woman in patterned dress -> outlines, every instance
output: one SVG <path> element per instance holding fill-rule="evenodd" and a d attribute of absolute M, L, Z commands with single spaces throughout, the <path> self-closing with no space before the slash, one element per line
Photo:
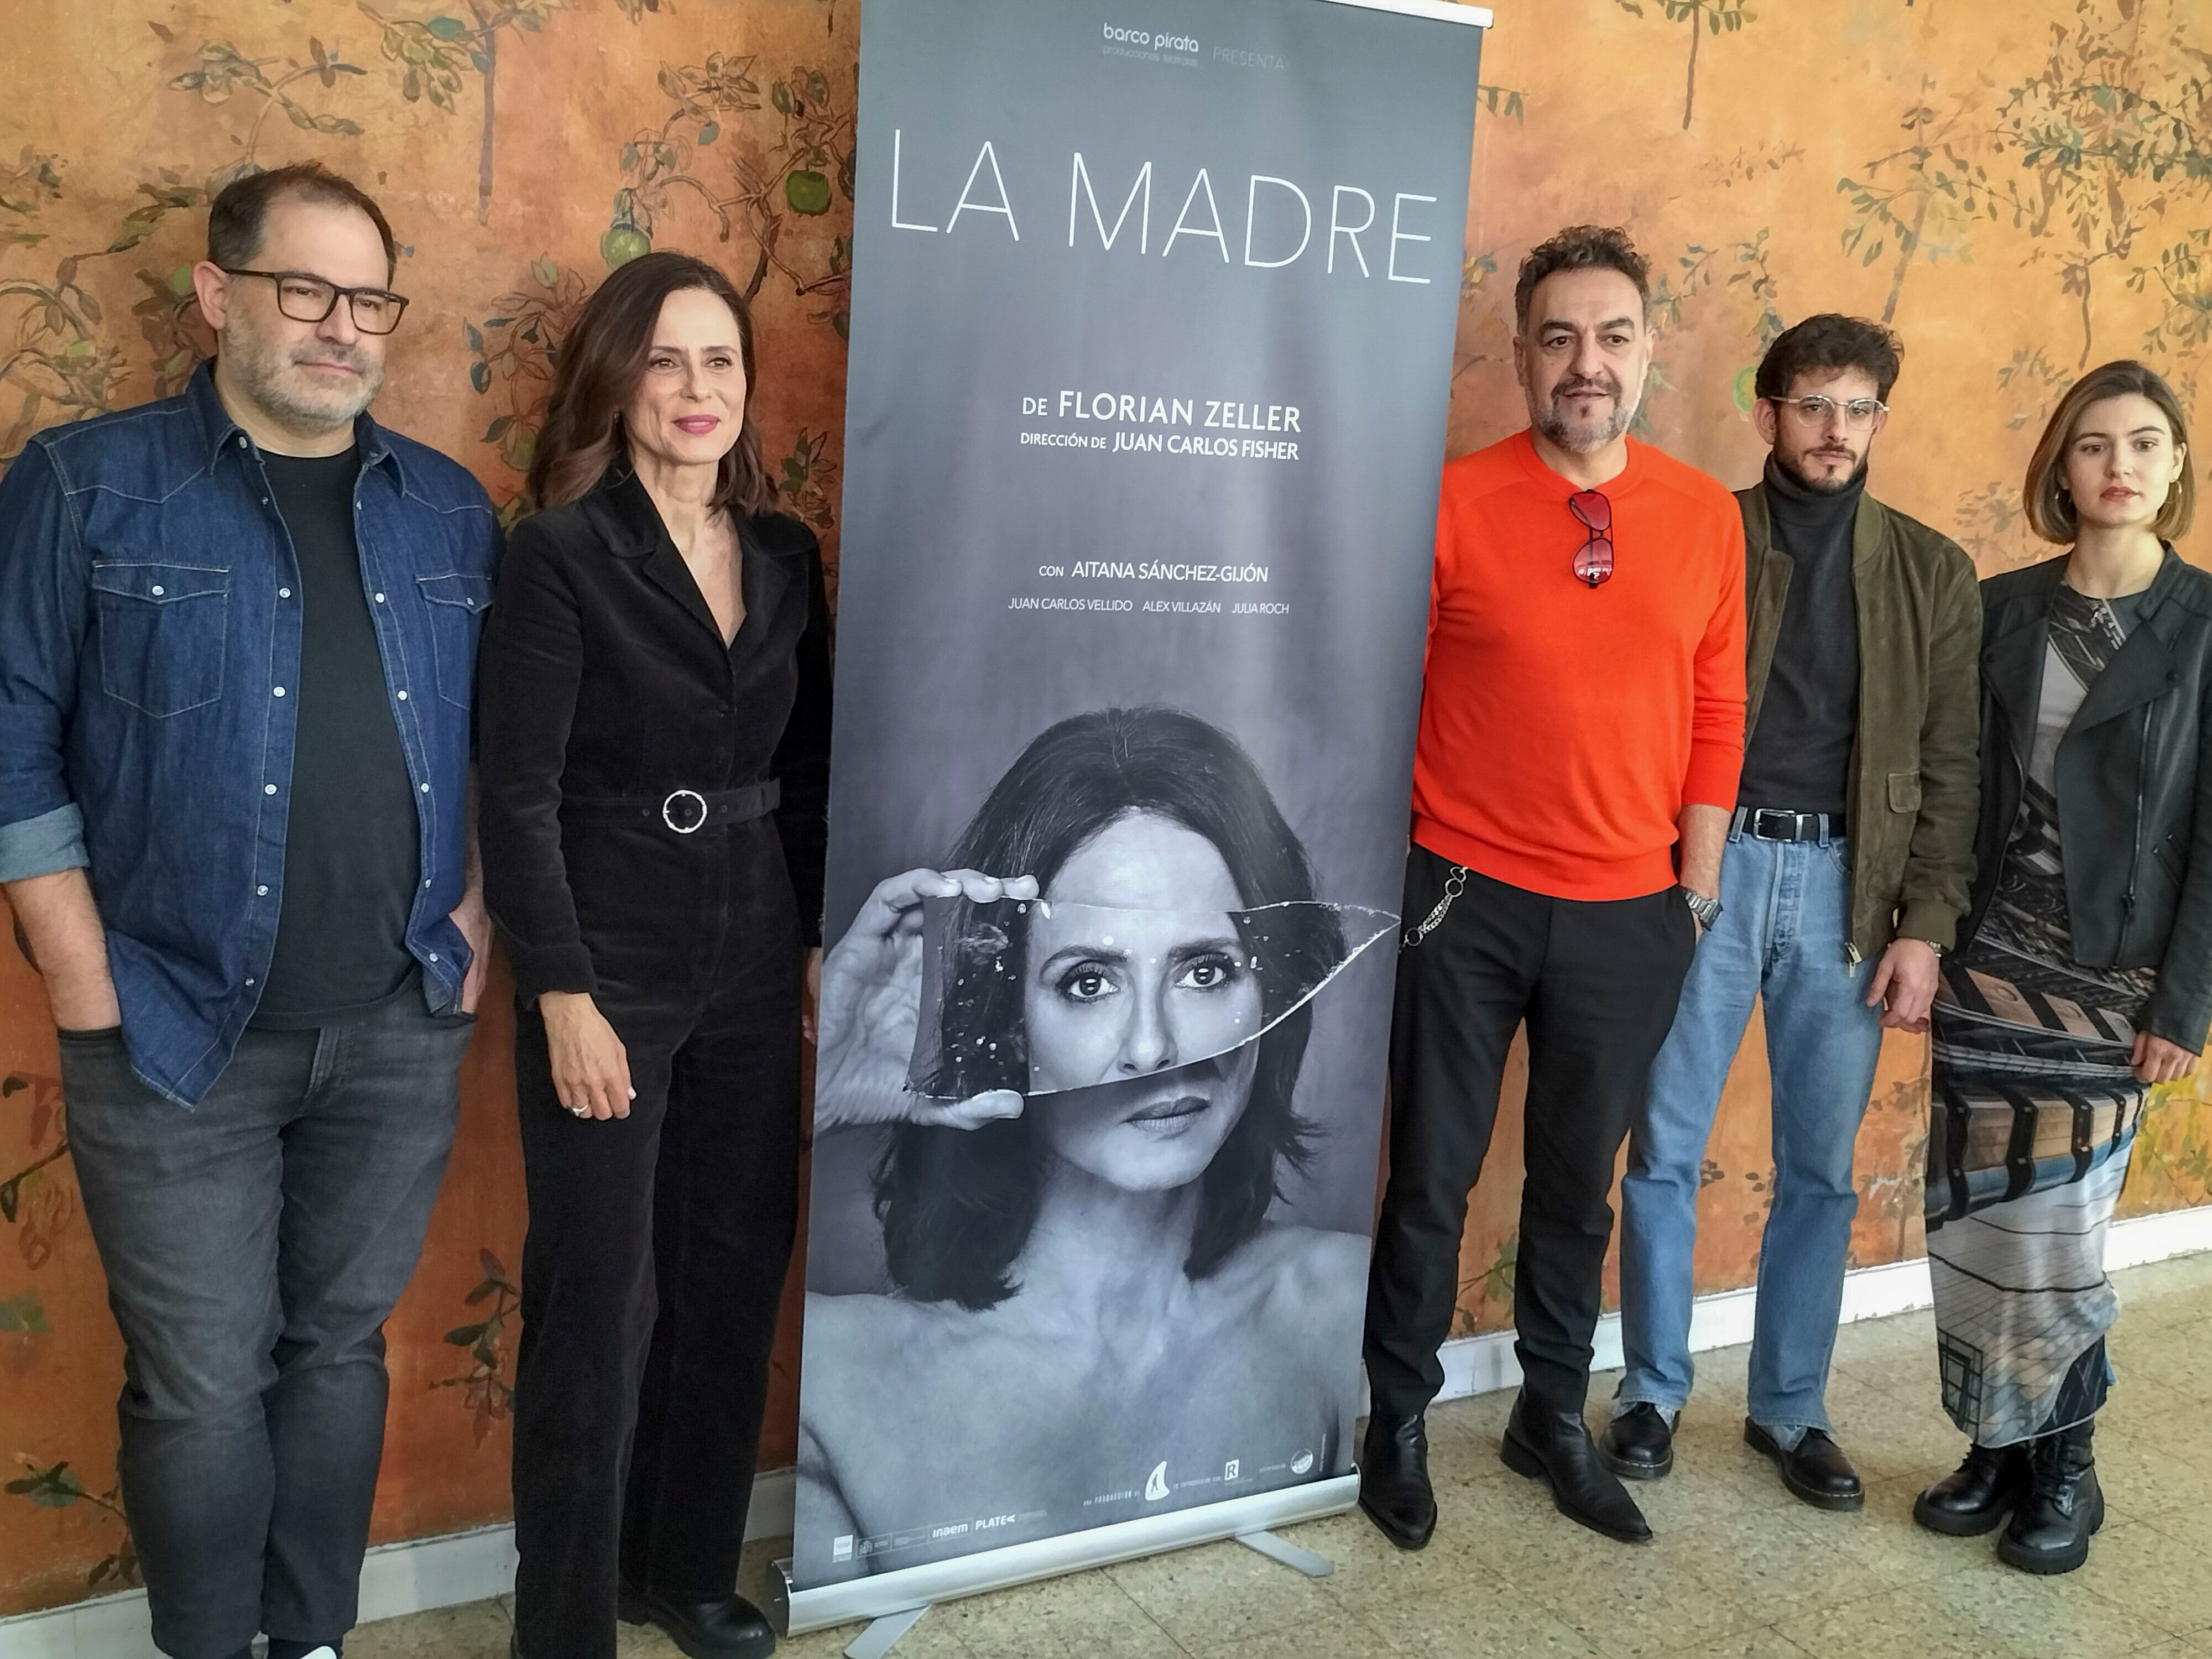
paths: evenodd
<path fill-rule="evenodd" d="M 1997 1551 L 2009 1565 L 2039 1574 L 2081 1566 L 2105 1511 L 2091 1452 L 2094 1420 L 2112 1378 L 2103 1341 L 2118 1306 L 2102 1261 L 2106 1237 L 2149 1088 L 2192 1072 L 2212 1019 L 2212 810 L 2198 811 L 2199 788 L 2212 789 L 2212 580 L 2172 550 L 2194 509 L 2184 413 L 2170 388 L 2146 367 L 2124 361 L 2092 371 L 2060 403 L 2032 459 L 2024 492 L 2031 526 L 2067 554 L 1984 581 L 1983 801 L 1974 902 L 1936 1004 L 1926 1212 L 1944 1407 L 1973 1443 L 1962 1467 L 1920 1494 L 1915 1514 L 1923 1527 L 1954 1535 L 1985 1534 L 2011 1517 Z"/>

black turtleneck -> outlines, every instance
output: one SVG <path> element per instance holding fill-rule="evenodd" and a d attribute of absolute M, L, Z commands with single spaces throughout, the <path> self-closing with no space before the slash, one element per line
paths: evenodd
<path fill-rule="evenodd" d="M 1774 544 L 1793 563 L 1773 658 L 1756 725 L 1747 748 L 1738 797 L 1740 805 L 1839 814 L 1846 810 L 1856 717 L 1860 671 L 1853 573 L 1853 527 L 1864 481 L 1832 495 L 1807 490 L 1769 459 L 1765 477 Z"/>

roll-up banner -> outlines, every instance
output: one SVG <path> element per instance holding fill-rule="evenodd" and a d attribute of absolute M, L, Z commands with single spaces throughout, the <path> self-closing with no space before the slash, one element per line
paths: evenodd
<path fill-rule="evenodd" d="M 1347 1508 L 1394 962 L 1485 11 L 1417 0 L 869 0 L 862 13 L 860 145 L 830 851 L 789 1628 L 802 1630 Z"/>

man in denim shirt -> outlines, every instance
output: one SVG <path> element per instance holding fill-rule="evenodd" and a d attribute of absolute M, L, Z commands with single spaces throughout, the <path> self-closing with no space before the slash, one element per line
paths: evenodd
<path fill-rule="evenodd" d="M 272 1659 L 336 1654 L 351 1626 L 380 1451 L 387 1388 L 380 1326 L 411 1275 L 455 1129 L 459 1078 L 489 941 L 473 863 L 467 787 L 474 649 L 498 547 L 497 522 L 480 487 L 457 463 L 380 428 L 367 416 L 404 301 L 390 291 L 397 251 L 381 211 L 353 185 L 307 163 L 237 181 L 216 198 L 195 289 L 221 348 L 179 398 L 40 434 L 0 483 L 0 877 L 59 1027 L 72 1153 L 126 1349 L 118 1471 L 161 1649 L 179 1659 L 242 1659 L 265 1630 Z"/>

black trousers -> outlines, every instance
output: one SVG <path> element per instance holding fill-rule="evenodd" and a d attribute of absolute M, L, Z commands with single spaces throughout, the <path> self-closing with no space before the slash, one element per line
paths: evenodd
<path fill-rule="evenodd" d="M 1390 1170 L 1372 1255 L 1364 1354 L 1376 1410 L 1404 1416 L 1424 1411 L 1444 1380 L 1437 1353 L 1453 1320 L 1468 1202 L 1491 1141 L 1506 1057 L 1516 1027 L 1528 1024 L 1530 1070 L 1525 1109 L 1525 1164 L 1515 1284 L 1516 1350 L 1529 1394 L 1546 1406 L 1582 1410 L 1613 1216 L 1608 1200 L 1618 1154 L 1670 1026 L 1695 947 L 1695 922 L 1674 889 L 1620 902 L 1553 899 L 1470 872 L 1443 922 L 1400 956 L 1391 1047 Z M 1418 845 L 1410 853 L 1403 916 L 1409 930 L 1428 917 L 1443 895 L 1451 865 Z"/>
<path fill-rule="evenodd" d="M 530 1659 L 611 1659 L 616 1651 L 617 1577 L 678 1600 L 713 1600 L 733 1592 L 755 1468 L 781 1296 L 794 1236 L 798 1184 L 802 945 L 787 881 L 781 908 L 738 904 L 684 941 L 699 973 L 690 983 L 660 963 L 650 991 L 630 988 L 649 975 L 600 961 L 599 1005 L 625 1043 L 636 1096 L 628 1119 L 579 1121 L 559 1105 L 551 1083 L 544 1022 L 531 1010 L 517 1021 L 518 1093 L 531 1219 L 524 1253 L 513 1478 L 518 1554 L 516 1621 L 520 1652 Z"/>

